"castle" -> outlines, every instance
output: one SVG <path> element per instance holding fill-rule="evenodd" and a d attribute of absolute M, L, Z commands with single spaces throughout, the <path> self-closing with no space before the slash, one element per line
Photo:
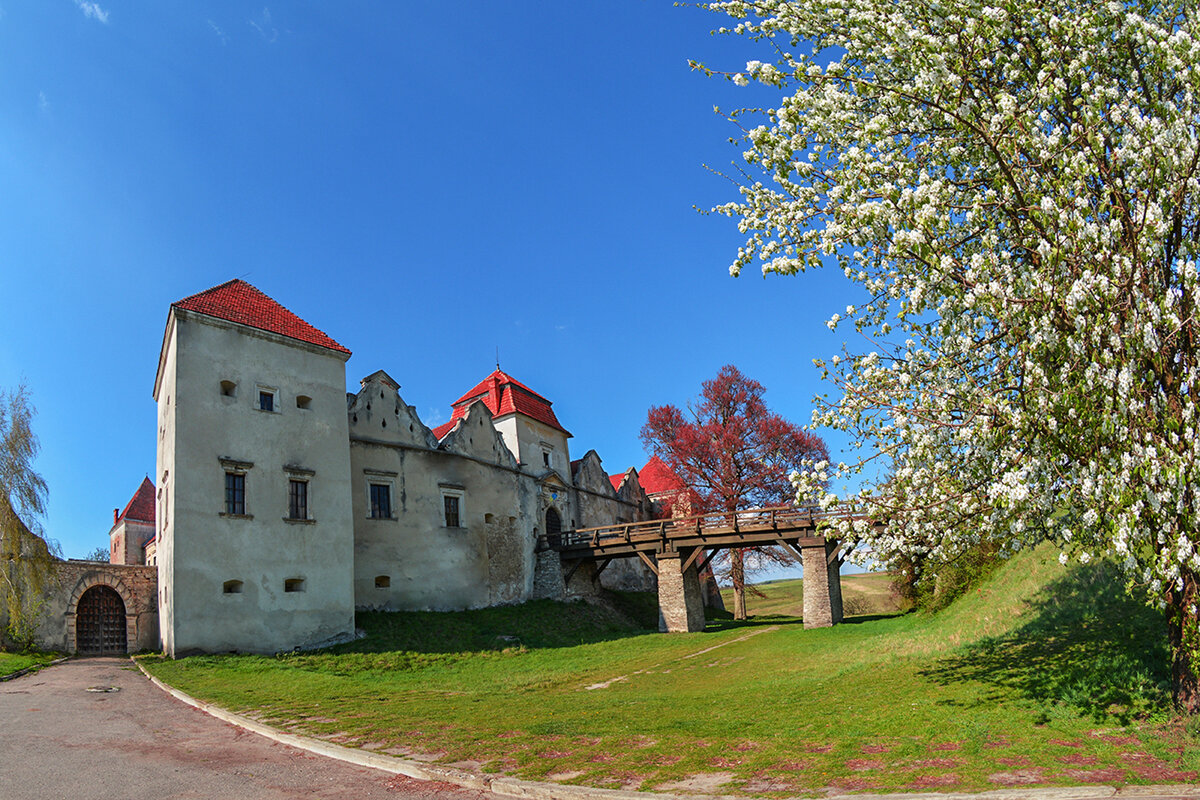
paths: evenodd
<path fill-rule="evenodd" d="M 463 609 L 586 592 L 591 581 L 585 572 L 566 587 L 557 554 L 537 545 L 543 536 L 563 529 L 646 519 L 653 511 L 634 469 L 612 482 L 594 451 L 572 462 L 567 433 L 545 397 L 498 369 L 453 403 L 452 420 L 431 430 L 401 397 L 398 382 L 381 369 L 363 379 L 357 393 L 345 393 L 348 349 L 250 285 L 237 279 L 176 302 L 170 307 L 154 387 L 158 411 L 154 535 L 143 544 L 144 560 L 157 568 L 158 626 L 166 654 L 230 650 L 268 652 L 336 641 L 353 635 L 355 609 Z M 628 559 L 601 577 L 608 587 L 651 589 L 654 577 L 641 563 Z"/>

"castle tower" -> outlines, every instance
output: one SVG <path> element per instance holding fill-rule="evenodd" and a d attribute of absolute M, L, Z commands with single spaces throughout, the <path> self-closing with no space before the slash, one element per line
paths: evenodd
<path fill-rule="evenodd" d="M 155 535 L 155 498 L 156 492 L 154 484 L 146 477 L 122 512 L 114 509 L 114 522 L 109 534 L 110 540 L 110 563 L 140 565 L 145 563 L 145 546 Z"/>
<path fill-rule="evenodd" d="M 537 478 L 541 484 L 542 506 L 538 514 L 539 534 L 554 533 L 575 526 L 578 514 L 573 501 L 571 463 L 568 446 L 571 435 L 559 422 L 549 400 L 497 368 L 494 372 L 454 402 L 451 421 L 434 429 L 434 435 L 441 439 L 466 415 L 469 408 L 477 402 L 484 404 L 492 414 L 493 424 L 523 471 Z"/>
<path fill-rule="evenodd" d="M 172 657 L 195 651 L 273 652 L 353 634 L 353 566 L 354 550 L 344 366 L 351 352 L 246 282 L 235 279 L 171 305 L 153 391 L 158 408 L 156 523 L 160 627 L 164 650 Z"/>

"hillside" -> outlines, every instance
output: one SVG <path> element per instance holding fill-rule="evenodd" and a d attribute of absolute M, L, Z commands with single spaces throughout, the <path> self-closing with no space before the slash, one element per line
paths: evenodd
<path fill-rule="evenodd" d="M 841 580 L 845 615 L 849 617 L 862 615 L 898 613 L 901 609 L 897 600 L 890 591 L 891 576 L 887 573 L 864 573 L 842 576 Z M 748 615 L 755 617 L 777 615 L 803 617 L 803 579 L 788 579 L 756 584 L 748 587 L 746 602 Z M 721 589 L 722 597 L 727 609 L 733 608 L 733 587 Z"/>

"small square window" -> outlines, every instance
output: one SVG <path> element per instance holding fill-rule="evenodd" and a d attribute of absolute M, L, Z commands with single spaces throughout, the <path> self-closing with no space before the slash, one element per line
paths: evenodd
<path fill-rule="evenodd" d="M 308 519 L 307 489 L 308 485 L 306 480 L 289 480 L 289 489 L 288 504 L 289 518 L 295 520 L 303 520 Z"/>
<path fill-rule="evenodd" d="M 223 586 L 223 594 L 239 594 L 243 592 L 243 582 L 239 580 L 232 580 L 224 582 Z"/>
<path fill-rule="evenodd" d="M 299 592 L 305 591 L 305 581 L 301 578 L 290 578 L 285 580 L 284 591 L 288 593 Z"/>
<path fill-rule="evenodd" d="M 380 519 L 390 519 L 392 516 L 390 494 L 390 484 L 380 484 L 372 483 L 370 486 L 370 514 L 371 518 Z"/>
<path fill-rule="evenodd" d="M 390 588 L 390 576 L 385 575 L 376 576 L 374 583 L 376 588 Z"/>
<path fill-rule="evenodd" d="M 460 527 L 460 497 L 453 495 L 444 495 L 444 508 L 445 526 L 455 528 Z"/>
<path fill-rule="evenodd" d="M 269 391 L 259 390 L 259 410 L 271 412 L 274 411 L 274 393 Z"/>
<path fill-rule="evenodd" d="M 245 475 L 241 473 L 225 472 L 225 513 L 232 515 L 245 515 Z"/>

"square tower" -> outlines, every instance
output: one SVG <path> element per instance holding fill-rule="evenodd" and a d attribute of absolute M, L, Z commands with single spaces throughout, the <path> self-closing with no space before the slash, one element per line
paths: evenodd
<path fill-rule="evenodd" d="M 344 370 L 350 351 L 246 282 L 235 279 L 171 305 L 153 391 L 158 410 L 156 523 L 160 626 L 164 651 L 172 657 L 198 651 L 277 652 L 353 634 L 354 626 L 353 565 L 354 551 Z"/>

